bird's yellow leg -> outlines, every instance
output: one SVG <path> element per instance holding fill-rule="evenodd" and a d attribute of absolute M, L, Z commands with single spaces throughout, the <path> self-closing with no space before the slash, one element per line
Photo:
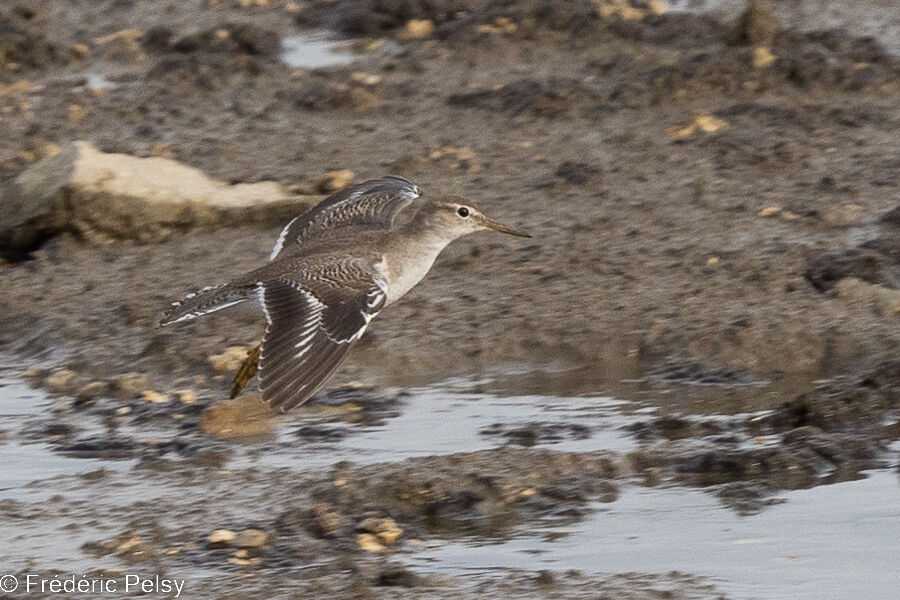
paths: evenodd
<path fill-rule="evenodd" d="M 258 369 L 260 349 L 261 344 L 258 344 L 248 351 L 248 355 L 236 373 L 233 382 L 230 394 L 230 398 L 236 398 L 245 387 L 256 374 Z"/>

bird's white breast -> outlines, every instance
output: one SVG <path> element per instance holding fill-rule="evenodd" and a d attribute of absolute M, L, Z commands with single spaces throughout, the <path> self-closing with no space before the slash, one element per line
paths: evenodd
<path fill-rule="evenodd" d="M 413 249 L 405 256 L 384 256 L 378 267 L 388 283 L 386 304 L 391 304 L 403 296 L 426 276 L 438 255 L 446 244 L 438 242 L 433 244 L 429 244 Z"/>

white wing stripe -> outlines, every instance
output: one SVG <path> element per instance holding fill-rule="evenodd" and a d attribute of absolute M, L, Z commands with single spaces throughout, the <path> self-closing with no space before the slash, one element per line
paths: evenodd
<path fill-rule="evenodd" d="M 240 303 L 244 301 L 244 298 L 234 301 L 222 304 L 203 310 L 198 310 L 186 314 L 166 324 L 173 324 L 196 318 Z"/>
<path fill-rule="evenodd" d="M 256 285 L 258 301 L 261 306 L 265 316 L 267 324 L 269 326 L 273 323 L 269 312 L 266 306 L 264 296 L 264 287 L 262 281 Z"/>
<path fill-rule="evenodd" d="M 300 358 L 306 354 L 313 346 L 312 344 L 309 344 L 299 352 L 295 354 L 295 358 Z"/>
<path fill-rule="evenodd" d="M 285 243 L 288 232 L 292 225 L 296 222 L 299 216 L 291 220 L 283 229 L 280 234 L 270 255 L 269 260 L 270 262 L 275 259 L 283 248 Z"/>
<path fill-rule="evenodd" d="M 305 337 L 295 344 L 295 348 L 299 348 L 305 345 L 311 340 L 315 337 L 316 333 L 315 332 Z"/>
<path fill-rule="evenodd" d="M 369 308 L 376 306 L 381 300 L 385 295 L 380 291 L 375 294 L 371 294 L 367 295 L 367 301 L 366 303 Z"/>

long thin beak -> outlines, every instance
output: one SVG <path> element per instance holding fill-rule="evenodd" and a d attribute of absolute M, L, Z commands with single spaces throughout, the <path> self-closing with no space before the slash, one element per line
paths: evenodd
<path fill-rule="evenodd" d="M 525 238 L 531 238 L 531 235 L 523 231 L 501 223 L 487 218 L 482 217 L 482 225 L 486 228 L 495 231 Z"/>

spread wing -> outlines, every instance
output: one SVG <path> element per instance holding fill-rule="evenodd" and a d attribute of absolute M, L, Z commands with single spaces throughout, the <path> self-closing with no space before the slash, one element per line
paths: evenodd
<path fill-rule="evenodd" d="M 397 214 L 421 195 L 419 188 L 411 182 L 399 176 L 388 175 L 377 179 L 367 181 L 347 188 L 328 197 L 312 209 L 290 221 L 282 231 L 270 256 L 270 260 L 274 260 L 285 248 L 308 239 L 325 230 L 334 231 L 340 228 L 350 226 L 366 226 L 370 228 L 389 228 Z"/>
<path fill-rule="evenodd" d="M 260 387 L 264 399 L 276 410 L 285 411 L 306 401 L 339 367 L 353 343 L 359 339 L 374 316 L 379 312 L 386 302 L 386 284 L 376 271 L 358 261 L 347 260 L 342 263 L 333 263 L 299 276 L 287 276 L 258 283 L 257 290 L 268 322 L 260 353 L 259 364 Z"/>

